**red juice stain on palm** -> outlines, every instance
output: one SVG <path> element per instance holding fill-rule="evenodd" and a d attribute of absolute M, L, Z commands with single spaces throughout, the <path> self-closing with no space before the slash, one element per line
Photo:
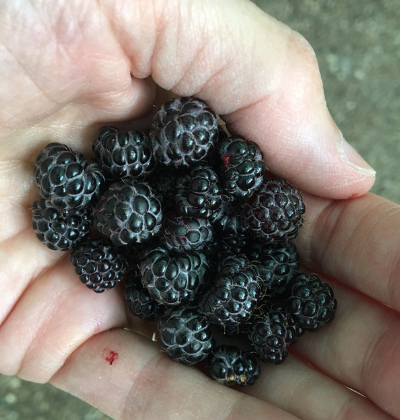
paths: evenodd
<path fill-rule="evenodd" d="M 118 353 L 114 351 L 107 347 L 103 350 L 102 355 L 102 356 L 110 365 L 114 364 L 112 363 L 118 359 Z"/>

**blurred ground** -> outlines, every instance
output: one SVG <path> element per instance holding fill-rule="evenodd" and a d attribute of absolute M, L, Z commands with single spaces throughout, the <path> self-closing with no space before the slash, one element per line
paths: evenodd
<path fill-rule="evenodd" d="M 254 0 L 258 6 L 299 32 L 308 40 L 316 52 L 324 84 L 329 109 L 346 138 L 377 171 L 377 181 L 372 191 L 400 204 L 400 117 L 400 0 L 365 0 L 361 2 L 348 2 L 336 0 Z M 75 398 L 57 390 L 50 385 L 39 385 L 25 382 L 15 377 L 0 376 L 0 420 L 109 420 L 107 416 Z"/>

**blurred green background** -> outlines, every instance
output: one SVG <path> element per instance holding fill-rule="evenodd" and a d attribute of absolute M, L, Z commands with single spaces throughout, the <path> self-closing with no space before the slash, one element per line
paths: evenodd
<path fill-rule="evenodd" d="M 400 0 L 365 0 L 361 2 L 347 2 L 343 0 L 253 0 L 259 7 L 299 32 L 309 41 L 317 54 L 329 109 L 345 137 L 377 172 L 377 179 L 372 191 L 400 204 L 400 173 L 399 169 L 400 152 Z M 49 385 L 41 385 L 25 382 L 16 377 L 0 376 L 0 420 L 105 420 L 110 418 L 79 400 Z"/>

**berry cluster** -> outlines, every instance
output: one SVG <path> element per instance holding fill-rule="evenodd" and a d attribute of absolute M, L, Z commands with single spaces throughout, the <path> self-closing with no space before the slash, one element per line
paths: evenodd
<path fill-rule="evenodd" d="M 268 174 L 258 145 L 239 136 L 229 136 L 212 109 L 198 98 L 180 98 L 167 101 L 155 115 L 149 132 L 134 130 L 123 131 L 113 126 L 102 127 L 93 143 L 94 161 L 89 160 L 62 144 L 51 142 L 37 158 L 34 175 L 41 198 L 33 204 L 33 227 L 39 240 L 53 250 L 72 250 L 70 259 L 82 283 L 97 293 L 110 289 L 125 278 L 125 296 L 127 307 L 132 314 L 146 321 L 157 321 L 159 344 L 171 359 L 187 365 L 197 364 L 207 359 L 207 368 L 211 378 L 223 384 L 252 385 L 261 373 L 257 359 L 266 363 L 281 364 L 287 356 L 287 347 L 307 331 L 316 331 L 333 319 L 336 303 L 332 289 L 315 275 L 300 274 L 298 255 L 293 240 L 302 224 L 305 209 L 301 195 L 292 184 Z M 248 351 L 224 343 L 224 335 L 240 335 Z"/>

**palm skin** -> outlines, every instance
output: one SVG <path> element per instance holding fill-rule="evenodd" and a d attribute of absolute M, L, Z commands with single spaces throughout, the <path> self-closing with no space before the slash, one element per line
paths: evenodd
<path fill-rule="evenodd" d="M 400 287 L 397 281 L 400 255 L 396 232 L 400 225 L 399 206 L 371 194 L 364 195 L 373 183 L 373 173 L 363 160 L 346 145 L 326 109 L 319 74 L 312 51 L 302 38 L 245 1 L 102 1 L 0 2 L 1 73 L 0 84 L 1 200 L 0 253 L 1 257 L 0 308 L 0 372 L 39 382 L 49 381 L 106 412 L 115 419 L 197 418 L 324 419 L 400 419 L 399 385 L 400 363 Z M 316 335 L 309 334 L 295 344 L 286 362 L 280 366 L 265 366 L 257 384 L 241 392 L 215 384 L 195 368 L 184 367 L 170 361 L 147 336 L 146 328 L 126 314 L 121 287 L 98 295 L 79 283 L 66 253 L 51 251 L 38 242 L 31 227 L 30 205 L 39 197 L 31 175 L 36 154 L 50 141 L 60 141 L 89 156 L 93 136 L 102 124 L 137 119 L 149 113 L 164 94 L 159 87 L 180 95 L 196 95 L 207 101 L 227 122 L 231 129 L 261 144 L 269 169 L 297 184 L 304 192 L 307 209 L 305 223 L 296 242 L 304 267 L 319 274 L 334 287 L 339 306 L 334 322 Z M 355 394 L 342 385 L 358 390 L 368 398 Z"/>

